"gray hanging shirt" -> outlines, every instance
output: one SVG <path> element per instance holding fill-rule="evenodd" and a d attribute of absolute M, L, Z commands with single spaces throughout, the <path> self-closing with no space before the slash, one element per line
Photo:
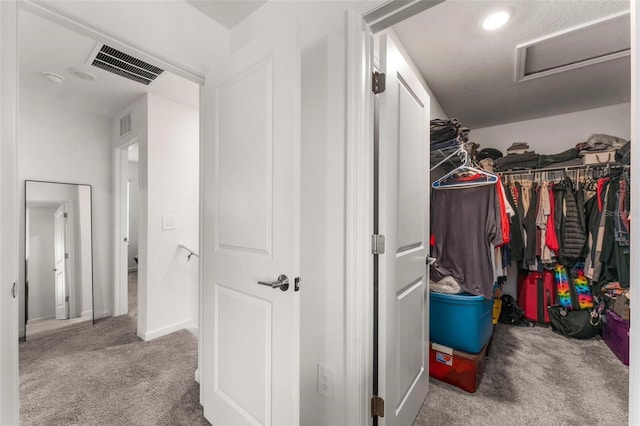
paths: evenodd
<path fill-rule="evenodd" d="M 453 277 L 465 291 L 475 295 L 481 295 L 488 299 L 493 298 L 494 276 L 491 253 L 491 244 L 497 245 L 501 243 L 501 232 L 496 219 L 500 213 L 497 209 L 495 184 L 452 189 L 431 190 L 431 233 L 435 239 L 435 245 L 431 247 L 432 255 L 437 260 L 430 268 L 431 280 L 438 281 L 449 276 Z"/>

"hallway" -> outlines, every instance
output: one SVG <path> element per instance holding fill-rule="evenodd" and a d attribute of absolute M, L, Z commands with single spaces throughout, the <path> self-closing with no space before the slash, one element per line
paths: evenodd
<path fill-rule="evenodd" d="M 20 345 L 20 415 L 22 425 L 66 425 L 70 424 L 97 425 L 207 425 L 199 401 L 199 384 L 193 379 L 197 364 L 197 340 L 187 329 L 147 342 L 141 341 L 136 334 L 136 273 L 129 275 L 129 292 L 130 314 L 99 320 L 94 326 L 89 322 L 73 325 L 32 339 Z"/>

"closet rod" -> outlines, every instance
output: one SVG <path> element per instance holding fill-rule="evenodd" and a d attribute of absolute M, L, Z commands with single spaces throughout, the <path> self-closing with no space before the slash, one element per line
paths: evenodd
<path fill-rule="evenodd" d="M 581 165 L 561 167 L 552 167 L 536 169 L 528 169 L 512 170 L 500 172 L 494 172 L 497 174 L 502 176 L 507 175 L 518 174 L 522 175 L 529 174 L 539 174 L 549 172 L 567 171 L 566 172 L 575 170 L 577 171 L 582 170 L 586 171 L 596 169 L 598 170 L 603 169 L 626 169 L 630 168 L 630 165 L 623 165 L 612 163 L 608 164 L 601 164 Z"/>

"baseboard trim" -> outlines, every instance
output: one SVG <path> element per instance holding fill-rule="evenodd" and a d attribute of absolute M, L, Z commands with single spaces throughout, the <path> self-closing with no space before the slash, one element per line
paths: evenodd
<path fill-rule="evenodd" d="M 109 317 L 111 316 L 111 312 L 110 311 L 106 311 L 101 314 L 103 315 L 98 314 L 92 318 L 95 320 Z"/>
<path fill-rule="evenodd" d="M 54 319 L 56 319 L 56 316 L 54 315 L 52 316 L 40 317 L 36 318 L 32 318 L 27 320 L 27 324 L 35 322 L 39 322 L 46 321 Z"/>
<path fill-rule="evenodd" d="M 93 311 L 91 310 L 86 310 L 88 311 L 84 311 L 81 313 L 81 317 L 92 317 L 93 315 Z"/>
<path fill-rule="evenodd" d="M 184 329 L 188 329 L 191 324 L 192 326 L 192 322 L 189 318 L 188 320 L 181 321 L 168 326 L 145 332 L 138 330 L 138 335 L 142 340 L 147 341 L 152 340 L 177 331 Z"/>
<path fill-rule="evenodd" d="M 200 383 L 200 374 L 199 369 L 196 369 L 194 375 L 195 381 L 199 383 Z"/>
<path fill-rule="evenodd" d="M 192 325 L 193 326 L 187 327 L 187 329 L 188 331 L 197 338 L 199 338 L 199 328 Z"/>

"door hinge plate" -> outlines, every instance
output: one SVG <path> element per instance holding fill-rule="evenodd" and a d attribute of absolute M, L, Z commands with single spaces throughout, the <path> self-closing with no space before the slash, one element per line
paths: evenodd
<path fill-rule="evenodd" d="M 301 279 L 300 277 L 296 277 L 294 280 L 294 291 L 297 292 L 300 290 L 300 285 Z"/>
<path fill-rule="evenodd" d="M 65 296 L 65 302 L 69 302 L 69 296 Z"/>
<path fill-rule="evenodd" d="M 385 236 L 381 234 L 373 234 L 372 237 L 372 254 L 376 255 L 380 255 L 385 253 Z"/>
<path fill-rule="evenodd" d="M 372 417 L 384 417 L 384 400 L 378 396 L 374 396 L 371 400 L 371 413 Z"/>
<path fill-rule="evenodd" d="M 66 211 L 63 215 L 64 218 L 68 218 L 68 214 Z"/>
<path fill-rule="evenodd" d="M 65 253 L 64 257 L 65 259 L 69 259 L 69 253 Z"/>
<path fill-rule="evenodd" d="M 386 85 L 386 80 L 385 75 L 386 74 L 375 71 L 372 75 L 372 90 L 374 94 L 379 94 L 385 91 Z"/>

